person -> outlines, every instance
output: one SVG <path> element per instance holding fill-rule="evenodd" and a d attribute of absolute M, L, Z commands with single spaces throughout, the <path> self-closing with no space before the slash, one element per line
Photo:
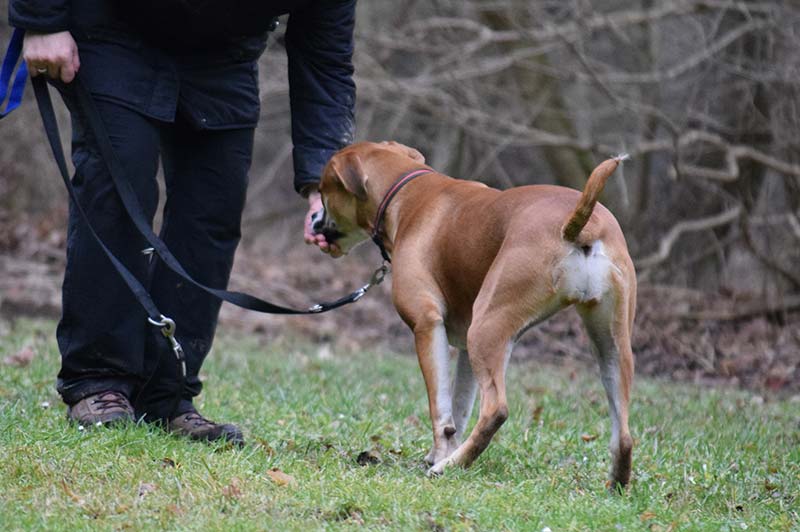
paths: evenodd
<path fill-rule="evenodd" d="M 257 59 L 266 47 L 268 32 L 275 28 L 278 16 L 288 13 L 285 43 L 288 59 L 295 190 L 309 200 L 304 239 L 326 251 L 333 250 L 322 236 L 312 234 L 309 217 L 322 206 L 316 187 L 323 167 L 333 153 L 353 140 L 355 89 L 352 64 L 355 0 L 310 0 L 282 1 L 236 0 L 223 3 L 204 0 L 10 0 L 10 25 L 26 30 L 22 52 L 32 76 L 45 74 L 61 95 L 71 113 L 73 180 L 79 200 L 104 243 L 147 288 L 161 312 L 177 323 L 176 337 L 185 351 L 187 374 L 183 385 L 169 345 L 148 318 L 70 205 L 61 316 L 56 333 L 62 360 L 56 387 L 67 407 L 67 418 L 84 426 L 138 419 L 160 422 L 171 432 L 202 440 L 244 441 L 237 425 L 209 421 L 192 405 L 202 386 L 198 374 L 215 335 L 220 301 L 185 283 L 159 261 L 142 252 L 147 243 L 135 229 L 119 199 L 83 116 L 76 108 L 73 84 L 77 72 L 92 94 L 115 151 L 151 223 L 158 207 L 157 169 L 161 158 L 167 194 L 160 236 L 191 276 L 210 287 L 226 288 L 238 242 L 259 107 Z"/>

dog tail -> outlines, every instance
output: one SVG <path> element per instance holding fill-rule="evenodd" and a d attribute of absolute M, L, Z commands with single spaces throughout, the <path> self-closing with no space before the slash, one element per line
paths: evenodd
<path fill-rule="evenodd" d="M 569 242 L 575 242 L 581 231 L 588 222 L 593 212 L 594 208 L 599 196 L 603 189 L 607 180 L 616 169 L 622 161 L 626 160 L 629 156 L 626 154 L 621 154 L 603 162 L 594 169 L 588 180 L 576 207 L 564 225 L 562 231 L 562 237 Z"/>

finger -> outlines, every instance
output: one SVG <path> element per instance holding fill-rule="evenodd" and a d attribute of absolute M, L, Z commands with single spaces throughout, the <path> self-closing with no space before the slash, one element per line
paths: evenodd
<path fill-rule="evenodd" d="M 31 77 L 35 77 L 43 74 L 47 74 L 47 63 L 43 63 L 36 59 L 26 60 Z"/>
<path fill-rule="evenodd" d="M 310 226 L 306 226 L 304 230 L 304 238 L 308 241 L 312 243 L 316 242 L 321 236 L 324 240 L 324 236 L 316 233 L 312 230 Z"/>
<path fill-rule="evenodd" d="M 77 47 L 76 46 L 73 50 L 72 55 L 72 63 L 74 72 L 76 73 L 79 71 L 81 63 L 80 64 L 80 59 Z"/>
<path fill-rule="evenodd" d="M 60 77 L 63 82 L 68 84 L 68 83 L 72 82 L 75 76 L 75 71 L 73 65 L 71 61 L 67 61 L 62 67 L 60 71 Z"/>

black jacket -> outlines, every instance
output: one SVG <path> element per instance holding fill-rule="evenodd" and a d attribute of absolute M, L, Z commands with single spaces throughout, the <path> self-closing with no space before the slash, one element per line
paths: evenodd
<path fill-rule="evenodd" d="M 70 31 L 77 41 L 81 60 L 81 76 L 96 97 L 112 100 L 158 120 L 172 121 L 178 112 L 202 129 L 224 129 L 256 126 L 259 114 L 259 104 L 256 61 L 265 47 L 266 36 L 278 15 L 290 13 L 286 33 L 294 150 L 295 188 L 299 190 L 317 182 L 327 160 L 337 150 L 353 141 L 355 92 L 352 61 L 355 0 L 100 0 L 9 0 L 9 20 L 12 26 L 38 32 Z"/>

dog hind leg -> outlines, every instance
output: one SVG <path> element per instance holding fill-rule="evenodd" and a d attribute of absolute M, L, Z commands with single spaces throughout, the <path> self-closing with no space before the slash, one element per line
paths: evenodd
<path fill-rule="evenodd" d="M 456 428 L 456 438 L 459 442 L 463 435 L 472 412 L 478 388 L 476 379 L 473 372 L 469 359 L 469 353 L 465 350 L 459 350 L 458 358 L 455 373 L 453 380 L 453 415 Z"/>
<path fill-rule="evenodd" d="M 631 345 L 631 332 L 635 300 L 635 285 L 623 283 L 615 274 L 612 278 L 612 289 L 595 305 L 580 304 L 576 306 L 593 344 L 593 348 L 599 364 L 602 382 L 606 391 L 612 426 L 610 449 L 612 460 L 611 480 L 613 488 L 626 486 L 630 480 L 633 442 L 629 431 L 628 420 L 628 408 L 634 368 L 634 363 Z"/>
<path fill-rule="evenodd" d="M 446 459 L 436 462 L 428 473 L 432 475 L 440 474 L 451 465 L 469 466 L 488 446 L 496 432 L 509 416 L 506 396 L 505 375 L 506 367 L 513 345 L 510 334 L 495 335 L 491 331 L 497 331 L 499 325 L 502 330 L 503 321 L 501 316 L 484 326 L 473 322 L 468 335 L 468 346 L 469 360 L 480 391 L 480 407 L 478 420 L 468 438 Z"/>

